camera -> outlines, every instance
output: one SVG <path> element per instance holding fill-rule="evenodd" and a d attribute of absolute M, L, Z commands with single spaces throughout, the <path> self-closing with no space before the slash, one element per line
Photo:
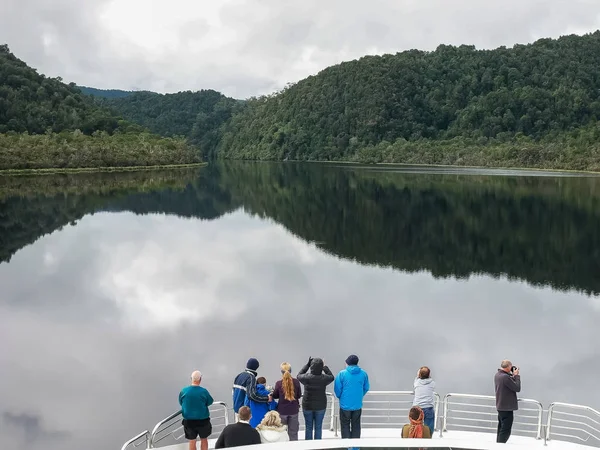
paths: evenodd
<path fill-rule="evenodd" d="M 512 366 L 511 369 L 511 373 L 514 373 L 517 369 L 518 371 L 518 367 L 516 366 Z"/>

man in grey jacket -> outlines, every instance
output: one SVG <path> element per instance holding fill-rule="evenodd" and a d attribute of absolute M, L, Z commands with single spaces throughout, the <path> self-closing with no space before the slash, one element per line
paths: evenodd
<path fill-rule="evenodd" d="M 517 393 L 521 391 L 521 382 L 518 368 L 512 365 L 511 361 L 507 360 L 503 360 L 494 378 L 496 401 L 496 407 L 498 414 L 497 443 L 506 443 L 510 437 L 514 418 L 514 411 L 518 410 L 518 404 Z"/>

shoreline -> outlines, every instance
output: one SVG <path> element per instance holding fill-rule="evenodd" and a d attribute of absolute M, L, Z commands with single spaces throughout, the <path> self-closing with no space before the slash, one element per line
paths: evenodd
<path fill-rule="evenodd" d="M 363 167 L 411 167 L 434 168 L 465 169 L 494 170 L 532 171 L 541 172 L 579 174 L 600 176 L 600 171 L 565 169 L 539 168 L 533 167 L 490 166 L 479 166 L 446 164 L 401 163 L 384 162 L 380 163 L 368 163 L 357 161 L 353 161 L 343 160 L 339 161 L 331 160 L 289 160 L 285 161 L 281 160 L 247 160 L 223 159 L 220 161 L 239 161 L 256 162 L 307 163 L 328 164 L 353 165 Z"/>
<path fill-rule="evenodd" d="M 29 169 L 8 169 L 0 170 L 0 176 L 40 175 L 65 174 L 90 173 L 98 173 L 102 172 L 106 173 L 113 172 L 129 172 L 171 169 L 198 168 L 204 167 L 208 165 L 208 162 L 201 162 L 203 163 L 180 164 L 145 166 L 124 166 L 102 167 L 76 168 L 51 168 Z"/>

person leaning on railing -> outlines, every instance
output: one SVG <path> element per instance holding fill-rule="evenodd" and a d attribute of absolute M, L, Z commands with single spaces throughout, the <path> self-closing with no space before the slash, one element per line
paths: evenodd
<path fill-rule="evenodd" d="M 496 401 L 496 407 L 498 414 L 497 443 L 506 443 L 510 437 L 514 418 L 514 411 L 518 410 L 518 402 L 517 393 L 521 391 L 521 381 L 518 367 L 512 365 L 511 361 L 507 360 L 503 360 L 494 378 Z"/>
<path fill-rule="evenodd" d="M 326 387 L 334 381 L 334 376 L 321 358 L 315 358 L 309 357 L 308 362 L 300 371 L 297 376 L 298 381 L 304 385 L 304 393 L 302 403 L 302 408 L 305 421 L 305 440 L 312 440 L 314 431 L 314 439 L 318 440 L 322 438 L 322 426 L 327 406 L 327 402 Z"/>
<path fill-rule="evenodd" d="M 430 439 L 432 436 L 432 430 L 426 425 L 424 425 L 424 413 L 422 409 L 417 406 L 413 406 L 409 412 L 409 419 L 410 423 L 403 426 L 402 431 L 402 438 L 413 438 L 422 439 L 420 438 Z"/>
<path fill-rule="evenodd" d="M 414 395 L 413 406 L 418 406 L 423 410 L 424 416 L 424 423 L 431 431 L 433 433 L 435 426 L 435 413 L 434 409 L 435 401 L 435 382 L 431 377 L 431 372 L 429 368 L 423 365 L 418 371 L 413 385 L 414 391 Z"/>

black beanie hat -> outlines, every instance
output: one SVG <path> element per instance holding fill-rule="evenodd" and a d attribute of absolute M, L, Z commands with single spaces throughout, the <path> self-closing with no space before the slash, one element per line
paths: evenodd
<path fill-rule="evenodd" d="M 359 360 L 358 356 L 354 355 L 350 355 L 345 361 L 347 365 L 357 365 L 359 361 Z"/>
<path fill-rule="evenodd" d="M 246 368 L 254 371 L 258 370 L 259 366 L 259 362 L 258 360 L 254 358 L 250 358 L 247 363 Z"/>

